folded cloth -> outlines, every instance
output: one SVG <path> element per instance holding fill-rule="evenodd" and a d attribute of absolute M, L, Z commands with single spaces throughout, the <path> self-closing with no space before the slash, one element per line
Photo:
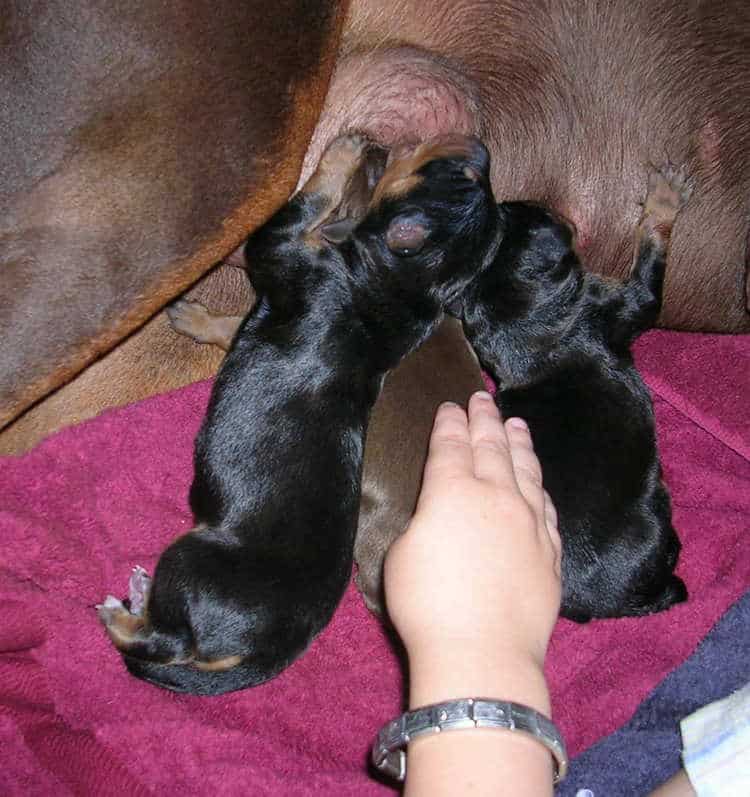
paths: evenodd
<path fill-rule="evenodd" d="M 707 704 L 713 704 L 710 714 L 713 718 L 717 701 L 750 681 L 750 590 L 726 612 L 689 659 L 667 677 L 643 702 L 626 725 L 597 743 L 572 761 L 567 779 L 556 789 L 556 797 L 573 797 L 587 789 L 593 797 L 641 797 L 669 778 L 682 766 L 680 730 L 681 720 Z M 690 758 L 696 758 L 696 765 L 702 764 L 699 757 L 702 747 L 690 728 L 688 738 L 682 737 Z M 742 743 L 747 745 L 750 728 L 750 715 L 746 712 L 738 719 L 745 722 Z M 745 776 L 750 775 L 750 750 L 746 749 L 744 763 Z M 736 792 L 718 790 L 704 794 L 728 797 Z M 748 788 L 735 794 L 745 797 L 750 794 Z M 723 731 L 730 729 L 725 720 Z M 717 732 L 720 741 L 724 733 Z M 713 752 L 722 750 L 720 744 Z M 692 779 L 691 767 L 687 770 Z"/>
<path fill-rule="evenodd" d="M 683 720 L 680 724 L 683 742 L 683 765 L 698 797 L 748 797 L 750 793 L 750 682 L 745 687 L 734 692 L 722 700 L 709 704 Z M 750 628 L 746 628 L 746 638 L 750 637 Z"/>
<path fill-rule="evenodd" d="M 192 475 L 192 445 L 211 387 L 203 383 L 113 411 L 50 438 L 24 457 L 0 459 L 0 749 L 0 793 L 6 796 L 178 793 L 224 795 L 371 795 L 392 793 L 392 787 L 373 778 L 367 767 L 369 746 L 380 725 L 403 710 L 403 680 L 397 649 L 351 585 L 329 626 L 306 653 L 275 680 L 243 692 L 209 698 L 173 694 L 132 678 L 98 622 L 94 606 L 108 593 L 124 596 L 131 567 L 139 563 L 151 573 L 163 548 L 192 525 L 186 498 Z M 716 620 L 750 583 L 750 557 L 746 556 L 750 495 L 750 464 L 744 454 L 750 420 L 745 409 L 750 368 L 750 339 L 654 332 L 640 340 L 636 355 L 655 394 L 658 433 L 666 480 L 673 494 L 675 525 L 684 544 L 678 571 L 690 590 L 690 600 L 665 613 L 645 618 L 557 624 L 547 663 L 555 717 L 573 756 L 625 722 L 646 694 L 689 655 Z"/>

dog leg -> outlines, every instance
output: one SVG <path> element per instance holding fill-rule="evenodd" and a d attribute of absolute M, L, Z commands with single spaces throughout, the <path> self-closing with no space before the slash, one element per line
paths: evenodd
<path fill-rule="evenodd" d="M 643 213 L 636 230 L 634 258 L 630 276 L 621 294 L 624 304 L 613 327 L 613 344 L 628 345 L 642 332 L 654 326 L 661 309 L 664 278 L 672 230 L 676 217 L 692 193 L 692 184 L 683 169 L 668 163 L 660 167 L 652 167 L 649 173 L 647 194 L 643 207 Z"/>
<path fill-rule="evenodd" d="M 243 320 L 244 316 L 233 316 L 215 315 L 211 313 L 201 303 L 179 300 L 167 308 L 167 313 L 172 327 L 176 332 L 191 338 L 199 343 L 216 345 L 227 352 L 239 327 Z"/>
<path fill-rule="evenodd" d="M 307 244 L 316 247 L 322 245 L 324 238 L 328 239 L 324 226 L 346 198 L 348 186 L 362 166 L 370 143 L 364 137 L 357 135 L 341 136 L 331 145 L 322 158 L 317 169 L 297 194 L 299 199 L 313 199 L 313 214 L 305 222 Z M 213 315 L 201 303 L 178 300 L 166 309 L 171 326 L 177 332 L 203 344 L 212 344 L 228 351 L 244 316 Z"/>
<path fill-rule="evenodd" d="M 362 164 L 370 143 L 366 138 L 360 135 L 353 134 L 341 136 L 331 144 L 322 157 L 316 170 L 297 194 L 307 197 L 318 195 L 321 200 L 314 215 L 308 220 L 306 227 L 309 233 L 313 233 L 328 220 L 344 200 L 348 184 Z M 319 239 L 308 241 L 312 244 L 320 243 Z"/>
<path fill-rule="evenodd" d="M 133 569 L 129 582 L 129 608 L 131 613 L 135 615 L 142 616 L 147 605 L 151 587 L 152 580 L 148 575 L 144 568 L 136 565 Z"/>

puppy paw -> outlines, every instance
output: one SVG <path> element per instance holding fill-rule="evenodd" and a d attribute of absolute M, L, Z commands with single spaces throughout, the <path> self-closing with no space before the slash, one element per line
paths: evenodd
<path fill-rule="evenodd" d="M 359 168 L 363 162 L 370 142 L 365 136 L 354 133 L 339 136 L 332 141 L 323 154 L 316 170 L 302 189 L 305 194 L 318 193 L 327 197 L 327 208 L 337 207 L 341 202 L 345 188 L 350 178 Z"/>
<path fill-rule="evenodd" d="M 326 168 L 353 169 L 358 166 L 370 142 L 365 136 L 357 133 L 349 133 L 340 136 L 333 140 L 325 152 L 321 160 L 321 164 L 325 164 Z"/>
<path fill-rule="evenodd" d="M 211 343 L 211 321 L 212 317 L 208 310 L 200 303 L 183 300 L 178 300 L 168 307 L 166 311 L 173 329 L 180 334 L 187 336 L 200 343 Z"/>
<path fill-rule="evenodd" d="M 671 224 L 679 211 L 688 201 L 693 191 L 693 184 L 688 176 L 684 166 L 679 167 L 668 161 L 660 166 L 652 166 L 649 171 L 648 180 L 648 190 L 644 206 L 644 215 L 652 216 L 657 224 Z"/>
<path fill-rule="evenodd" d="M 120 600 L 111 595 L 107 595 L 103 603 L 96 606 L 97 614 L 113 643 L 121 650 L 126 650 L 130 644 L 134 641 L 144 625 L 145 619 L 143 615 L 148 596 L 151 580 L 142 568 L 135 567 L 131 576 L 129 587 L 129 608 Z"/>
<path fill-rule="evenodd" d="M 129 595 L 130 613 L 137 615 L 142 615 L 148 600 L 150 590 L 152 581 L 145 570 L 139 566 L 134 566 L 129 582 Z"/>
<path fill-rule="evenodd" d="M 117 622 L 120 617 L 131 614 L 123 603 L 112 595 L 107 595 L 103 603 L 96 605 L 97 614 L 101 622 L 107 627 L 109 627 Z"/>

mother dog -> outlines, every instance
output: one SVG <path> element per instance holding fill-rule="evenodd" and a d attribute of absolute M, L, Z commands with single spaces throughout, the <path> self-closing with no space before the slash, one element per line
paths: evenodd
<path fill-rule="evenodd" d="M 0 130 L 4 142 L 0 204 L 0 261 L 4 286 L 0 299 L 0 424 L 8 423 L 139 327 L 142 331 L 15 423 L 0 444 L 5 451 L 25 449 L 50 431 L 96 413 L 105 406 L 132 400 L 210 374 L 219 357 L 173 337 L 162 314 L 143 327 L 149 316 L 191 285 L 289 197 L 306 148 L 302 180 L 310 174 L 323 149 L 341 130 L 356 126 L 384 144 L 420 140 L 444 131 L 479 133 L 493 154 L 493 187 L 498 197 L 538 200 L 575 223 L 582 254 L 618 278 L 626 275 L 646 163 L 671 158 L 686 165 L 697 185 L 690 207 L 678 221 L 660 323 L 676 328 L 731 331 L 750 329 L 746 305 L 747 246 L 750 211 L 750 8 L 744 0 L 690 3 L 577 0 L 535 5 L 514 0 L 407 0 L 335 2 L 229 3 L 66 3 L 54 0 L 39 7 L 11 0 L 2 34 Z M 228 312 L 247 300 L 227 269 L 200 287 L 204 304 Z"/>

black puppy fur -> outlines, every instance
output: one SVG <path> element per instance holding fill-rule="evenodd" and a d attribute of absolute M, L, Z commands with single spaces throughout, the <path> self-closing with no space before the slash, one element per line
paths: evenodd
<path fill-rule="evenodd" d="M 246 245 L 258 301 L 238 332 L 214 386 L 208 411 L 195 447 L 195 474 L 190 500 L 199 528 L 175 541 L 159 559 L 141 627 L 130 628 L 127 617 L 107 615 L 109 600 L 99 612 L 131 673 L 168 689 L 212 695 L 258 684 L 276 675 L 300 654 L 329 621 L 350 577 L 360 494 L 361 465 L 368 416 L 386 373 L 429 336 L 443 316 L 443 307 L 462 292 L 476 271 L 475 253 L 498 225 L 495 210 L 487 204 L 489 162 L 485 149 L 471 139 L 420 146 L 409 159 L 390 164 L 364 219 L 339 246 L 331 245 L 317 225 L 329 200 L 315 180 L 277 213 Z M 333 146 L 362 149 L 362 142 L 354 136 Z M 349 232 L 337 226 L 330 236 L 337 242 Z"/>
<path fill-rule="evenodd" d="M 673 572 L 681 545 L 671 523 L 670 499 L 661 479 L 651 399 L 633 363 L 629 347 L 636 337 L 655 323 L 659 312 L 671 224 L 686 190 L 682 176 L 669 172 L 667 177 L 652 174 L 650 197 L 638 232 L 634 267 L 629 280 L 620 286 L 584 271 L 574 250 L 570 228 L 538 206 L 521 202 L 502 203 L 497 208 L 504 234 L 492 266 L 481 273 L 462 298 L 464 329 L 480 360 L 498 384 L 497 401 L 504 417 L 519 416 L 528 422 L 547 488 L 558 510 L 563 549 L 563 585 L 562 616 L 581 622 L 597 617 L 641 615 L 662 610 L 688 597 L 684 584 Z"/>

